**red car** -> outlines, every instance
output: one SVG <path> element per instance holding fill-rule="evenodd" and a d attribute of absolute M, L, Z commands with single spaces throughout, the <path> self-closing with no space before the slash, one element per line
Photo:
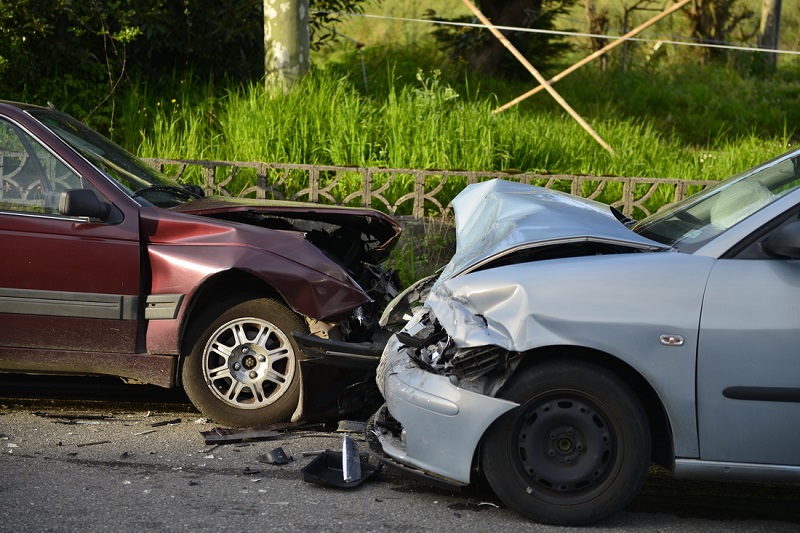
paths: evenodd
<path fill-rule="evenodd" d="M 199 410 L 222 425 L 245 426 L 312 417 L 325 411 L 342 412 L 346 406 L 340 393 L 374 369 L 382 345 L 378 317 L 399 286 L 395 275 L 380 266 L 398 240 L 401 228 L 392 218 L 373 210 L 290 202 L 204 197 L 199 187 L 179 185 L 70 116 L 54 110 L 0 100 L 0 371 L 16 373 L 104 374 L 167 387 L 182 386 Z M 324 348 L 340 342 L 363 349 L 352 356 Z M 319 355 L 328 352 L 340 355 L 321 372 Z"/>

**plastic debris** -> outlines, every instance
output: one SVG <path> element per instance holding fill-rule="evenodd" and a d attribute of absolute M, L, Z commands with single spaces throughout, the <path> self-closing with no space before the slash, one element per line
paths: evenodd
<path fill-rule="evenodd" d="M 325 450 L 325 452 L 319 455 L 306 466 L 302 469 L 304 481 L 318 484 L 343 488 L 353 488 L 359 485 L 377 471 L 378 468 L 370 464 L 367 457 L 360 457 L 360 467 L 361 473 L 360 478 L 349 481 L 345 481 L 342 467 L 343 461 L 341 452 L 336 452 L 329 450 Z"/>
<path fill-rule="evenodd" d="M 279 432 L 271 429 L 263 430 L 258 430 L 250 428 L 244 429 L 233 429 L 215 428 L 209 431 L 200 432 L 204 439 L 206 444 L 226 444 L 239 443 L 248 441 L 267 440 L 278 438 L 280 434 Z"/>
<path fill-rule="evenodd" d="M 97 441 L 93 442 L 83 443 L 76 444 L 77 447 L 82 447 L 98 445 L 110 443 L 112 442 L 108 440 L 104 440 L 102 441 Z"/>
<path fill-rule="evenodd" d="M 343 442 L 342 468 L 344 481 L 348 482 L 356 480 L 361 478 L 360 458 L 359 455 L 358 444 L 348 436 L 345 434 Z"/>
<path fill-rule="evenodd" d="M 366 430 L 366 422 L 360 421 L 346 420 L 342 420 L 338 422 L 337 432 L 352 433 L 363 434 Z"/>
<path fill-rule="evenodd" d="M 235 429 L 213 428 L 212 430 L 199 432 L 204 438 L 206 444 L 227 444 L 274 439 L 281 435 L 278 431 L 291 430 L 304 430 L 320 426 L 320 424 L 308 424 L 304 422 L 281 422 L 273 424 L 246 428 Z"/>
<path fill-rule="evenodd" d="M 150 424 L 151 427 L 157 427 L 170 425 L 177 424 L 181 422 L 181 418 L 176 418 L 178 419 L 173 419 L 164 421 L 156 422 Z"/>
<path fill-rule="evenodd" d="M 289 463 L 292 459 L 291 457 L 286 454 L 282 447 L 278 447 L 265 454 L 258 456 L 257 459 L 258 462 L 276 465 L 281 465 Z"/>

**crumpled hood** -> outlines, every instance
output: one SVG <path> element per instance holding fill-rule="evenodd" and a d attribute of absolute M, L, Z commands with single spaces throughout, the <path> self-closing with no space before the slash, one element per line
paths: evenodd
<path fill-rule="evenodd" d="M 244 218 L 240 219 L 236 216 L 251 213 L 329 223 L 359 231 L 366 236 L 370 242 L 368 257 L 371 261 L 377 263 L 385 260 L 396 244 L 402 231 L 401 226 L 388 215 L 369 208 L 355 208 L 287 201 L 250 199 L 214 196 L 199 199 L 171 208 L 171 211 L 241 222 L 245 222 Z"/>
<path fill-rule="evenodd" d="M 457 252 L 443 270 L 437 284 L 476 267 L 490 259 L 523 248 L 590 240 L 630 246 L 646 250 L 663 250 L 669 247 L 641 236 L 628 229 L 614 214 L 608 205 L 545 188 L 496 179 L 467 186 L 453 201 L 456 223 Z"/>

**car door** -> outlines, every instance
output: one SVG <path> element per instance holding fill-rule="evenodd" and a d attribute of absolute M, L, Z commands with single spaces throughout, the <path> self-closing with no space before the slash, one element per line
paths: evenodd
<path fill-rule="evenodd" d="M 61 215 L 57 210 L 60 192 L 70 189 L 92 189 L 104 200 L 97 189 L 86 177 L 79 175 L 68 161 L 74 154 L 58 155 L 18 124 L 0 118 L 0 270 L 0 350 L 27 348 L 48 350 L 46 357 L 54 357 L 54 350 L 102 352 L 134 352 L 140 342 L 140 258 L 137 220 L 124 222 L 124 214 L 116 209 L 111 221 Z"/>
<path fill-rule="evenodd" d="M 760 249 L 760 242 L 786 225 L 798 220 L 794 214 L 779 227 L 766 234 L 733 258 L 718 260 L 711 273 L 704 299 L 699 338 L 697 376 L 698 422 L 701 460 L 715 461 L 791 465 L 800 465 L 800 448 L 796 442 L 800 430 L 800 260 L 769 257 Z"/>

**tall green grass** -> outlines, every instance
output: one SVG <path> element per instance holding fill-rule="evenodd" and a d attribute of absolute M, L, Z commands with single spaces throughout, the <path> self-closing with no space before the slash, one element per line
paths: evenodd
<path fill-rule="evenodd" d="M 387 68 L 386 94 L 364 93 L 351 79 L 334 70 L 315 70 L 288 93 L 269 91 L 259 84 L 222 88 L 196 81 L 176 81 L 172 87 L 151 92 L 142 85 L 126 105 L 120 106 L 122 131 L 118 140 L 143 157 L 158 157 L 434 169 L 511 170 L 531 172 L 699 179 L 720 179 L 789 149 L 794 132 L 788 125 L 769 134 L 732 125 L 714 123 L 704 143 L 689 142 L 677 131 L 665 131 L 658 120 L 645 116 L 633 118 L 611 103 L 594 105 L 586 116 L 596 131 L 615 149 L 617 156 L 611 156 L 562 110 L 548 106 L 517 107 L 493 116 L 498 100 L 465 82 L 459 85 L 447 83 L 438 71 L 418 71 L 412 81 Z M 677 105 L 671 112 L 679 113 L 685 106 Z"/>

